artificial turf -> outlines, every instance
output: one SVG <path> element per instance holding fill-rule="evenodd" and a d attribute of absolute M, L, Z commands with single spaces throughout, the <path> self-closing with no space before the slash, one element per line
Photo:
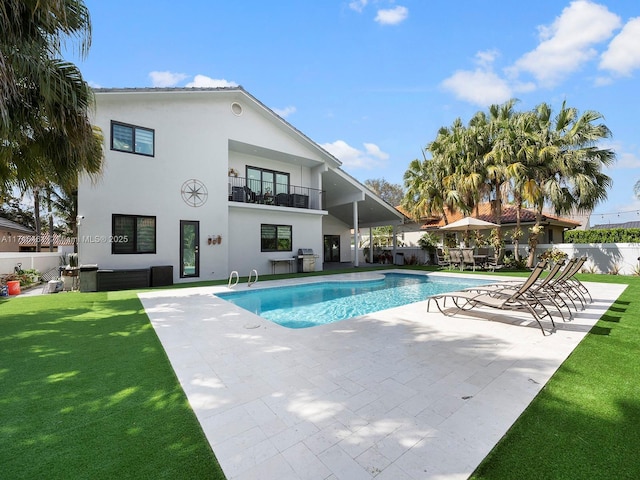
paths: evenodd
<path fill-rule="evenodd" d="M 0 302 L 0 478 L 13 479 L 90 479 L 134 478 L 139 479 L 224 479 L 223 474 L 175 376 L 162 347 L 134 291 L 105 293 L 67 293 L 9 299 Z"/>
<path fill-rule="evenodd" d="M 640 479 L 640 339 L 640 278 L 598 275 L 583 275 L 581 280 L 629 284 L 626 289 L 559 369 L 470 478 L 477 480 L 502 479 Z"/>

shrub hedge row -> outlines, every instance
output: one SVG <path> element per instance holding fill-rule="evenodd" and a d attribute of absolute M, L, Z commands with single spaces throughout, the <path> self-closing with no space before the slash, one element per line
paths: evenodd
<path fill-rule="evenodd" d="M 640 243 L 640 228 L 614 228 L 610 229 L 582 230 L 573 230 L 565 232 L 564 239 L 566 243 Z"/>

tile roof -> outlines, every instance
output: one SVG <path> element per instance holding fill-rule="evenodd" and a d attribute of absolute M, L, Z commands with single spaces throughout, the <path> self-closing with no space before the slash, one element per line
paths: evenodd
<path fill-rule="evenodd" d="M 491 211 L 491 202 L 486 202 L 478 205 L 477 212 L 475 209 L 469 216 L 490 222 L 495 222 L 494 214 Z M 517 223 L 517 207 L 513 205 L 503 205 L 502 209 L 501 224 L 506 226 Z M 551 221 L 556 224 L 562 224 L 568 227 L 577 227 L 581 223 L 574 220 L 544 213 L 543 218 L 547 221 Z M 520 215 L 522 224 L 534 223 L 536 219 L 536 213 L 532 210 L 523 208 Z M 439 228 L 445 225 L 444 218 L 429 219 L 422 225 L 421 229 Z M 447 219 L 449 223 L 462 219 L 465 215 L 461 211 L 453 212 L 447 209 Z"/>
<path fill-rule="evenodd" d="M 0 229 L 8 229 L 17 231 L 28 234 L 33 234 L 36 232 L 30 228 L 17 223 L 2 217 L 0 217 Z"/>
<path fill-rule="evenodd" d="M 640 221 L 630 221 L 628 222 L 612 224 L 600 224 L 592 226 L 591 229 L 602 229 L 625 228 L 640 228 Z"/>

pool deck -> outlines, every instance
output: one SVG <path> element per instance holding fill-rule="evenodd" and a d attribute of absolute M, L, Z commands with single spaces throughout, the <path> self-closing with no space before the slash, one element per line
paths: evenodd
<path fill-rule="evenodd" d="M 586 284 L 595 300 L 569 322 L 556 321 L 557 331 L 544 337 L 533 319 L 521 313 L 486 311 L 478 316 L 444 316 L 433 305 L 429 313 L 425 301 L 313 328 L 296 330 L 278 326 L 212 295 L 229 289 L 223 286 L 150 291 L 139 295 L 192 407 L 228 479 L 326 479 L 335 480 L 382 479 L 387 480 L 466 479 L 500 439 L 571 352 L 624 289 L 624 285 Z M 375 272 L 319 276 L 238 285 L 234 291 L 314 281 L 371 277 Z M 448 273 L 430 273 L 434 275 L 462 276 Z"/>

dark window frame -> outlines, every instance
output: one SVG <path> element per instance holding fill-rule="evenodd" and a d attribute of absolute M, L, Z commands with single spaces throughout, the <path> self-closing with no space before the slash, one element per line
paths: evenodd
<path fill-rule="evenodd" d="M 111 122 L 110 145 L 111 150 L 126 153 L 151 157 L 155 157 L 155 129 L 140 126 L 112 120 Z M 132 149 L 130 150 L 118 148 L 114 145 L 114 126 L 130 128 L 132 132 Z M 136 132 L 140 130 L 151 133 L 152 137 L 152 152 L 148 153 L 136 150 Z"/>
<path fill-rule="evenodd" d="M 281 171 L 273 170 L 249 165 L 245 165 L 245 177 L 249 188 L 255 193 L 262 194 L 266 193 L 265 183 L 267 186 L 272 183 L 272 188 L 270 193 L 274 195 L 278 193 L 289 193 L 290 189 L 290 173 Z M 249 170 L 255 170 L 260 172 L 260 182 L 259 189 L 255 189 L 255 186 L 251 184 L 253 180 L 249 178 Z M 286 176 L 287 180 L 286 187 L 286 192 L 282 192 L 276 187 L 283 184 L 277 184 L 277 175 L 281 175 Z M 265 173 L 273 175 L 273 182 L 264 179 L 264 175 Z"/>
<path fill-rule="evenodd" d="M 134 255 L 157 254 L 157 217 L 148 215 L 122 214 L 112 214 L 112 227 L 111 248 L 111 253 L 115 255 Z M 147 250 L 139 251 L 138 238 L 138 220 L 142 220 L 153 219 L 153 246 L 152 250 Z M 129 235 L 120 231 L 116 231 L 116 218 L 129 218 L 133 219 L 133 229 L 132 238 L 128 238 Z M 130 251 L 123 251 L 123 247 L 132 244 Z M 127 237 L 127 241 L 123 238 L 125 236 Z"/>
<path fill-rule="evenodd" d="M 261 252 L 293 252 L 293 230 L 292 225 L 274 224 L 260 224 L 260 233 L 261 237 L 260 241 L 261 245 Z M 263 235 L 265 228 L 273 228 L 275 235 L 275 248 L 265 248 L 265 241 L 272 240 L 272 237 L 264 237 Z M 287 239 L 278 237 L 279 229 L 288 229 L 288 237 L 289 243 L 288 248 L 280 248 L 280 241 Z"/>

